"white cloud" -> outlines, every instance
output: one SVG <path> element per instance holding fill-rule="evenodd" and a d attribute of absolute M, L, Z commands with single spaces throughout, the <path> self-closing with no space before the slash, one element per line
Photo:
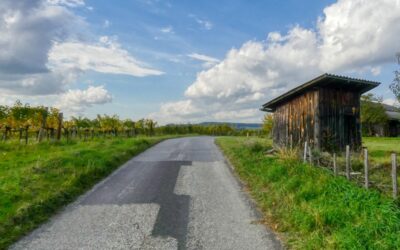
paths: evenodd
<path fill-rule="evenodd" d="M 207 30 L 211 30 L 213 27 L 214 26 L 212 22 L 208 20 L 201 18 L 200 18 L 193 14 L 189 14 L 188 17 L 194 19 L 194 21 L 200 25 L 203 29 Z"/>
<path fill-rule="evenodd" d="M 135 76 L 158 75 L 162 73 L 137 60 L 114 39 L 107 37 L 102 37 L 100 42 L 89 42 L 93 36 L 85 19 L 74 13 L 72 8 L 82 7 L 92 9 L 81 0 L 0 0 L 0 103 L 12 104 L 16 99 L 38 105 L 58 105 L 72 112 L 82 112 L 90 106 L 111 101 L 111 95 L 102 87 L 90 87 L 86 90 L 68 90 L 79 78 L 87 70 L 113 74 L 126 74 Z"/>
<path fill-rule="evenodd" d="M 396 99 L 392 98 L 386 98 L 388 99 L 384 99 L 383 102 L 385 104 L 393 106 L 398 106 L 399 104 L 399 103 Z"/>
<path fill-rule="evenodd" d="M 56 2 L 50 3 L 46 1 L 35 0 L 25 1 L 2 0 L 0 3 L 0 71 L 0 89 L 2 93 L 15 94 L 36 95 L 58 93 L 64 90 L 65 85 L 70 83 L 71 80 L 76 78 L 77 70 L 66 71 L 61 69 L 51 71 L 47 68 L 48 58 L 48 52 L 53 45 L 53 41 L 60 41 L 79 34 L 80 30 L 76 28 L 85 29 L 86 25 L 82 18 L 73 14 L 65 7 L 61 6 Z"/>
<path fill-rule="evenodd" d="M 169 34 L 173 34 L 174 33 L 173 28 L 172 26 L 168 26 L 166 27 L 165 27 L 160 30 L 162 33 Z"/>
<path fill-rule="evenodd" d="M 104 20 L 103 24 L 103 28 L 109 28 L 111 24 L 111 22 L 110 21 L 106 19 L 107 20 Z"/>
<path fill-rule="evenodd" d="M 94 44 L 89 44 L 78 42 L 72 42 L 56 43 L 49 53 L 49 67 L 51 68 L 78 69 L 84 71 L 91 70 L 103 73 L 118 74 L 125 74 L 140 77 L 152 75 L 160 75 L 164 73 L 160 71 L 149 67 L 134 58 L 116 42 L 107 37 L 100 37 L 100 43 Z"/>
<path fill-rule="evenodd" d="M 231 49 L 223 60 L 210 69 L 199 72 L 195 80 L 185 91 L 185 101 L 190 101 L 192 109 L 204 111 L 191 119 L 214 120 L 260 121 L 263 113 L 256 111 L 264 102 L 323 72 L 342 73 L 371 71 L 375 75 L 379 74 L 382 65 L 393 61 L 394 54 L 400 50 L 398 39 L 400 32 L 400 1 L 388 0 L 377 1 L 355 0 L 340 0 L 324 9 L 324 16 L 319 18 L 315 29 L 306 29 L 297 25 L 290 29 L 286 35 L 276 32 L 269 33 L 265 41 L 248 41 L 238 49 Z M 157 115 L 177 119 L 185 120 L 188 115 L 181 116 L 179 110 L 175 113 L 171 112 L 163 113 L 164 106 L 174 106 L 175 102 L 171 102 L 163 105 Z"/>
<path fill-rule="evenodd" d="M 376 76 L 380 74 L 381 72 L 381 67 L 379 66 L 375 67 L 371 67 L 371 70 L 370 70 L 373 75 Z"/>
<path fill-rule="evenodd" d="M 163 123 L 180 123 L 188 121 L 188 120 L 193 121 L 197 120 L 204 115 L 204 111 L 198 107 L 194 106 L 192 100 L 185 100 L 181 101 L 173 102 L 162 104 L 160 112 L 149 114 L 149 118 L 155 119 L 162 124 Z"/>
<path fill-rule="evenodd" d="M 204 29 L 209 30 L 211 30 L 213 27 L 213 23 L 210 21 L 197 18 L 196 17 L 196 22 L 201 25 Z"/>
<path fill-rule="evenodd" d="M 217 112 L 212 116 L 214 119 L 223 121 L 232 122 L 239 120 L 243 122 L 250 122 L 254 121 L 253 118 L 258 115 L 259 111 L 259 109 L 238 109 L 240 110 L 230 111 L 223 111 Z"/>
<path fill-rule="evenodd" d="M 203 67 L 208 68 L 213 66 L 219 62 L 221 61 L 219 59 L 204 55 L 195 53 L 192 53 L 187 56 L 193 59 L 198 60 L 203 62 Z"/>
<path fill-rule="evenodd" d="M 69 90 L 61 95 L 60 94 L 59 99 L 55 106 L 58 107 L 62 110 L 72 114 L 81 113 L 94 105 L 110 103 L 112 101 L 112 97 L 106 89 L 102 86 L 90 86 L 85 90 L 78 90 L 80 89 L 73 90 Z"/>
<path fill-rule="evenodd" d="M 80 7 L 85 5 L 85 1 L 83 0 L 47 0 L 48 3 L 56 5 L 64 5 L 70 7 Z"/>
<path fill-rule="evenodd" d="M 224 60 L 209 70 L 203 71 L 198 74 L 196 80 L 185 92 L 186 97 L 195 99 L 202 98 L 220 102 L 235 102 L 239 99 L 253 101 L 254 94 L 268 92 L 270 97 L 275 91 L 277 93 L 290 84 L 296 83 L 300 80 L 308 78 L 316 73 L 314 69 L 318 65 L 318 61 L 315 57 L 315 48 L 317 39 L 314 33 L 299 27 L 294 27 L 284 39 L 284 43 L 265 43 L 254 41 L 250 41 L 246 43 L 239 49 L 231 49 Z M 308 68 L 307 72 L 304 72 L 304 68 Z M 301 79 L 297 78 L 301 75 Z"/>
<path fill-rule="evenodd" d="M 341 0 L 336 3 L 324 9 L 325 16 L 318 21 L 318 32 L 322 41 L 320 46 L 321 54 L 321 68 L 327 71 L 342 70 L 349 68 L 362 68 L 366 66 L 374 66 L 386 62 L 391 61 L 395 52 L 400 50 L 400 44 L 398 41 L 398 34 L 400 34 L 400 2 L 393 0 L 384 0 L 376 1 L 358 0 L 354 1 L 346 0 Z"/>

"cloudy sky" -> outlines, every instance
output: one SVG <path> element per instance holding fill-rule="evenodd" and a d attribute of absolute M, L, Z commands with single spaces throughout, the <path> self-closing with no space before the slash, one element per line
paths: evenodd
<path fill-rule="evenodd" d="M 393 70 L 397 69 L 395 54 L 400 51 L 400 0 L 319 0 L 256 1 L 236 0 L 205 1 L 121 0 L 0 0 L 0 104 L 13 104 L 17 99 L 35 105 L 40 104 L 59 107 L 68 115 L 83 115 L 94 117 L 97 113 L 116 114 L 123 118 L 138 119 L 144 117 L 154 118 L 160 123 L 214 121 L 259 122 L 263 114 L 259 110 L 261 104 L 303 82 L 326 72 L 383 82 L 381 86 L 372 91 L 390 102 L 394 99 L 388 88 L 393 78 Z"/>

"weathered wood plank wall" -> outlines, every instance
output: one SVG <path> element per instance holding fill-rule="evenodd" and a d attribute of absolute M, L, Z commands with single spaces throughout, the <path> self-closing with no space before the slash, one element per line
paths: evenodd
<path fill-rule="evenodd" d="M 358 149 L 361 145 L 360 107 L 360 93 L 348 90 L 328 88 L 318 88 L 306 92 L 284 103 L 276 108 L 274 115 L 274 124 L 273 135 L 274 143 L 279 146 L 303 146 L 305 141 L 313 148 L 331 151 L 343 151 L 346 145 L 350 145 L 353 150 Z"/>
<path fill-rule="evenodd" d="M 318 146 L 319 132 L 314 130 L 315 124 L 319 124 L 317 108 L 318 108 L 318 90 L 311 90 L 304 94 L 299 96 L 280 106 L 275 110 L 274 117 L 273 139 L 275 144 L 281 146 L 288 146 L 292 140 L 293 146 L 303 145 L 305 141 L 308 141 L 309 145 L 314 147 L 314 142 Z"/>
<path fill-rule="evenodd" d="M 320 103 L 319 105 L 321 125 L 320 129 L 321 141 L 321 149 L 329 151 L 343 151 L 347 145 L 350 145 L 351 150 L 358 150 L 361 146 L 361 134 L 360 111 L 360 94 L 356 91 L 328 88 L 320 88 Z"/>

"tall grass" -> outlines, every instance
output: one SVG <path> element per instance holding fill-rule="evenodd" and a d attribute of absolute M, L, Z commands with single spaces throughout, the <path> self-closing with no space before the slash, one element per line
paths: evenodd
<path fill-rule="evenodd" d="M 21 145 L 13 143 L 0 144 L 0 249 L 4 249 L 21 236 L 44 221 L 59 208 L 71 201 L 98 181 L 106 176 L 116 168 L 136 154 L 143 151 L 166 137 L 144 137 L 125 139 L 120 138 L 112 139 L 100 139 L 84 142 L 70 142 L 44 143 L 32 145 Z"/>
<path fill-rule="evenodd" d="M 247 138 L 239 138 L 225 137 L 218 138 L 217 142 L 233 164 L 240 178 L 247 184 L 249 191 L 256 201 L 263 213 L 268 224 L 280 234 L 289 248 L 296 249 L 400 249 L 400 211 L 398 206 L 395 202 L 376 191 L 368 191 L 348 181 L 342 177 L 334 177 L 329 170 L 310 166 L 290 159 L 281 160 L 277 157 L 273 157 L 263 154 L 271 146 L 267 140 L 261 140 L 257 141 L 265 149 L 256 151 L 247 145 Z"/>

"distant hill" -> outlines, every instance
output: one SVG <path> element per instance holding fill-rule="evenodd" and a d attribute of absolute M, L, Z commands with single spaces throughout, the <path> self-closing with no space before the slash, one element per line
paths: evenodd
<path fill-rule="evenodd" d="M 205 126 L 210 125 L 227 124 L 237 129 L 259 129 L 263 126 L 262 125 L 261 123 L 240 123 L 222 122 L 201 122 L 203 123 L 199 123 L 199 125 L 203 125 Z"/>

